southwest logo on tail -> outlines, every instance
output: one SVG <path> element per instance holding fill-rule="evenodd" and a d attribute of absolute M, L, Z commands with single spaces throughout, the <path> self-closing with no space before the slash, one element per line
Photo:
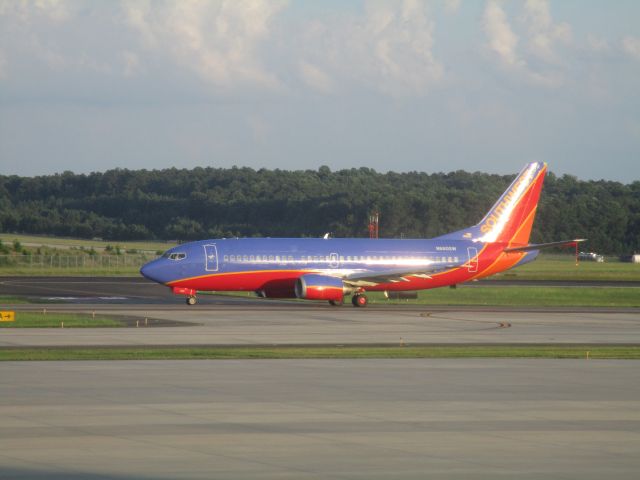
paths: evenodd
<path fill-rule="evenodd" d="M 432 239 L 348 239 L 326 238 L 316 239 L 268 238 L 215 239 L 187 243 L 168 250 L 159 258 L 142 266 L 141 273 L 147 278 L 170 287 L 175 294 L 186 296 L 187 305 L 195 304 L 197 291 L 254 291 L 261 297 L 296 298 L 328 301 L 333 305 L 342 304 L 345 296 L 352 296 L 353 306 L 367 306 L 366 291 L 412 291 L 454 285 L 495 274 L 533 260 L 542 248 L 575 245 L 585 239 L 578 239 L 531 245 L 529 239 L 547 168 L 546 163 L 531 163 L 524 168 L 509 187 L 477 225 Z"/>

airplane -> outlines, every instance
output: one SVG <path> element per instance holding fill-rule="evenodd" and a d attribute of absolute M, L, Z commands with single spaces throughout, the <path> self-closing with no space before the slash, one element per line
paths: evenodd
<path fill-rule="evenodd" d="M 170 287 L 175 295 L 185 295 L 187 305 L 195 305 L 198 291 L 252 291 L 266 298 L 293 298 L 328 301 L 332 305 L 341 305 L 345 297 L 351 295 L 354 307 L 365 307 L 368 302 L 366 292 L 375 291 L 394 292 L 413 291 L 455 285 L 483 278 L 527 263 L 535 259 L 541 249 L 551 247 L 575 246 L 585 238 L 531 245 L 529 239 L 547 167 L 547 163 L 535 162 L 525 166 L 508 188 L 479 223 L 473 226 L 431 239 L 392 239 L 322 238 L 251 238 L 213 239 L 186 243 L 168 250 L 160 257 L 144 265 L 140 271 L 144 277 Z"/>

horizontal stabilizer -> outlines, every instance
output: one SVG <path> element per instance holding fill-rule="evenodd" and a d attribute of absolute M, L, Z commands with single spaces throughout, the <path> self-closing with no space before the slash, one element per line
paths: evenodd
<path fill-rule="evenodd" d="M 530 244 L 525 246 L 517 247 L 512 247 L 504 249 L 504 252 L 508 253 L 517 252 L 525 252 L 537 250 L 554 247 L 575 247 L 579 243 L 586 241 L 586 239 L 575 239 L 571 240 L 537 244 Z"/>

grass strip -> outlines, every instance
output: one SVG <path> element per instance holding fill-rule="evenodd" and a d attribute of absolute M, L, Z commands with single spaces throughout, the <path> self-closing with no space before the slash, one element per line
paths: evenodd
<path fill-rule="evenodd" d="M 148 251 L 166 250 L 176 245 L 175 243 L 169 242 L 139 241 L 117 241 L 95 240 L 39 235 L 13 234 L 0 233 L 0 239 L 9 246 L 17 239 L 23 246 L 41 246 L 62 247 L 71 248 L 69 247 L 91 249 L 89 248 L 103 249 L 109 245 L 114 246 L 118 246 L 122 249 L 132 249 Z"/>
<path fill-rule="evenodd" d="M 579 281 L 583 280 L 600 281 L 640 281 L 640 264 L 627 263 L 616 261 L 609 261 L 602 263 L 582 261 L 576 267 L 574 258 L 570 255 L 564 256 L 542 255 L 535 261 L 491 277 L 494 281 L 502 279 L 539 280 L 560 280 Z"/>
<path fill-rule="evenodd" d="M 82 348 L 0 348 L 0 361 L 49 361 L 72 360 L 160 360 L 231 359 L 365 359 L 460 358 L 535 358 L 560 359 L 640 359 L 640 345 L 517 345 L 513 346 L 501 345 L 472 345 L 468 346 L 339 346 L 300 347 L 296 346 L 214 347 L 106 347 Z"/>
<path fill-rule="evenodd" d="M 25 304 L 32 303 L 28 299 L 20 297 L 14 296 L 0 296 L 0 310 L 7 310 L 6 305 Z"/>
<path fill-rule="evenodd" d="M 95 317 L 85 314 L 47 313 L 39 312 L 22 312 L 20 311 L 15 314 L 16 319 L 12 322 L 0 322 L 0 328 L 84 328 L 107 327 L 123 327 L 127 326 L 125 322 L 116 318 L 97 315 Z"/>
<path fill-rule="evenodd" d="M 634 287 L 561 287 L 515 286 L 500 286 L 497 281 L 495 286 L 491 285 L 469 287 L 461 286 L 456 289 L 442 288 L 419 291 L 417 300 L 386 300 L 382 294 L 374 292 L 368 293 L 370 302 L 376 304 L 404 304 L 490 306 L 568 306 L 591 307 L 640 307 L 640 288 Z"/>

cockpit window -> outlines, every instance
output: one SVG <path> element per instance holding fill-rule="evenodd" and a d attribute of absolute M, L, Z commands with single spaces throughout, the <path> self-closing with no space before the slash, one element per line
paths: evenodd
<path fill-rule="evenodd" d="M 163 255 L 163 258 L 169 258 L 167 259 L 178 261 L 183 259 L 187 257 L 186 253 L 176 253 L 178 252 L 170 253 L 168 252 Z"/>

